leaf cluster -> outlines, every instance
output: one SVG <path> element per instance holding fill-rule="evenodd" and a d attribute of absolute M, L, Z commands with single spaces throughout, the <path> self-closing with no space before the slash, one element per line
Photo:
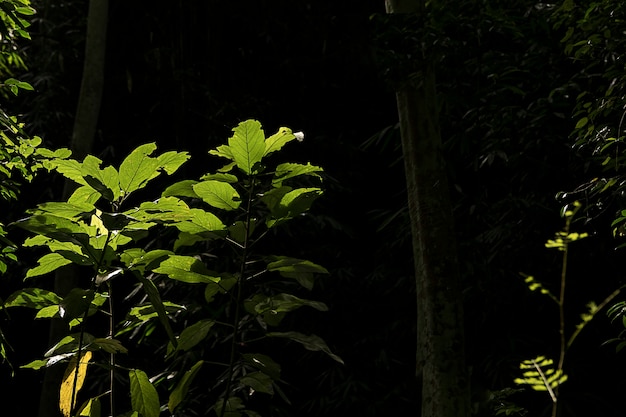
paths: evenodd
<path fill-rule="evenodd" d="M 261 394 L 285 396 L 280 389 L 280 365 L 260 349 L 273 346 L 272 340 L 288 339 L 312 351 L 320 351 L 341 362 L 320 337 L 282 328 L 284 316 L 304 306 L 326 312 L 326 305 L 291 293 L 299 288 L 312 290 L 317 275 L 329 273 L 325 268 L 308 260 L 277 254 L 261 254 L 261 240 L 276 233 L 279 226 L 304 215 L 321 193 L 322 168 L 308 164 L 281 163 L 269 168 L 270 157 L 292 140 L 302 140 L 303 134 L 284 127 L 266 138 L 260 122 L 248 119 L 235 127 L 228 143 L 208 152 L 227 161 L 219 171 L 207 173 L 196 180 L 184 179 L 165 188 L 157 198 L 129 205 L 131 196 L 162 174 L 172 175 L 190 158 L 186 152 L 169 151 L 157 155 L 155 143 L 138 146 L 116 168 L 89 154 L 82 162 L 67 157 L 65 151 L 51 154 L 45 165 L 78 185 L 67 201 L 41 203 L 12 225 L 33 233 L 24 243 L 25 248 L 40 247 L 48 250 L 26 274 L 25 279 L 44 276 L 72 264 L 85 273 L 84 286 L 61 295 L 35 286 L 16 291 L 4 302 L 3 308 L 27 307 L 36 310 L 36 318 L 61 318 L 72 333 L 47 351 L 43 358 L 34 361 L 24 367 L 38 369 L 67 362 L 70 385 L 61 386 L 63 415 L 100 415 L 102 393 L 92 396 L 79 407 L 75 401 L 85 376 L 96 363 L 109 370 L 112 381 L 120 370 L 127 372 L 132 411 L 144 416 L 158 416 L 162 406 L 161 393 L 168 393 L 167 408 L 178 415 L 198 401 L 220 416 L 258 415 L 248 405 Z M 157 346 L 152 362 L 144 363 L 144 370 L 118 357 L 142 348 L 142 344 Z M 101 334 L 93 323 L 101 316 L 125 318 Z M 211 375 L 215 382 L 194 386 L 197 374 Z M 117 306 L 122 298 L 133 304 L 123 312 Z M 91 366 L 75 366 L 79 356 Z M 165 360 L 161 368 L 153 364 Z"/>

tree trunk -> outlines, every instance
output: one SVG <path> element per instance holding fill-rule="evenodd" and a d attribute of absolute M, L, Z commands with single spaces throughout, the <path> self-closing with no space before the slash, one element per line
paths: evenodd
<path fill-rule="evenodd" d="M 104 69 L 108 12 L 108 0 L 90 0 L 88 13 L 85 50 L 85 59 L 78 103 L 70 146 L 74 159 L 81 160 L 92 151 L 100 109 L 104 78 Z M 60 417 L 59 404 L 59 391 L 64 369 L 63 364 L 58 364 L 46 369 L 40 397 L 38 417 Z M 71 289 L 78 286 L 79 278 L 79 269 L 75 266 L 71 265 L 57 271 L 55 275 L 55 293 L 62 297 L 66 295 Z M 60 319 L 53 319 L 50 328 L 49 342 L 51 346 L 56 343 L 68 333 L 68 326 Z M 62 200 L 68 199 L 76 186 L 72 181 L 66 180 L 64 185 Z"/>
<path fill-rule="evenodd" d="M 396 93 L 407 188 L 417 289 L 417 321 L 418 325 L 417 346 L 417 374 L 422 380 L 422 406 L 421 417 L 470 417 L 469 385 L 465 361 L 463 314 L 463 304 L 450 197 L 439 128 L 434 66 L 432 62 L 424 62 L 418 83 L 413 84 L 407 81 Z M 424 0 L 386 0 L 387 13 L 424 13 Z"/>

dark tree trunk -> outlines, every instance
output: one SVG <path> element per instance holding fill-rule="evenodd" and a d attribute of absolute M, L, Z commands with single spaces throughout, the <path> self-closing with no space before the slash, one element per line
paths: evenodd
<path fill-rule="evenodd" d="M 469 385 L 465 361 L 463 314 L 463 306 L 451 204 L 439 127 L 435 83 L 435 72 L 432 62 L 424 62 L 417 81 L 406 81 L 396 93 L 407 188 L 417 289 L 418 320 L 417 351 L 417 374 L 422 380 L 422 406 L 421 417 L 470 417 Z M 386 0 L 387 13 L 424 13 L 424 0 Z"/>

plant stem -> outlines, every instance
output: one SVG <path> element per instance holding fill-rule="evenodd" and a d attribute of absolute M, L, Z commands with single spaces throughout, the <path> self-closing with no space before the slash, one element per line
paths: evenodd
<path fill-rule="evenodd" d="M 235 309 L 233 323 L 233 331 L 231 343 L 229 366 L 228 374 L 222 407 L 220 413 L 220 417 L 224 417 L 226 410 L 226 405 L 229 398 L 232 385 L 232 381 L 234 376 L 234 370 L 238 333 L 239 333 L 240 309 L 241 299 L 243 295 L 243 285 L 245 281 L 244 276 L 245 276 L 250 236 L 251 209 L 255 178 L 251 175 L 250 180 L 250 184 L 246 206 L 245 221 L 245 231 L 244 242 L 240 246 L 242 250 L 240 269 L 237 286 L 237 293 L 235 301 Z"/>
<path fill-rule="evenodd" d="M 110 393 L 109 397 L 110 403 L 110 415 L 115 417 L 115 391 L 114 386 L 115 376 L 116 362 L 115 353 L 111 352 L 110 355 L 109 362 L 110 368 L 109 372 L 110 376 Z M 113 297 L 112 286 L 109 280 L 107 280 L 107 284 L 109 296 L 109 338 L 113 340 L 114 330 L 114 325 L 115 323 L 114 318 Z"/>

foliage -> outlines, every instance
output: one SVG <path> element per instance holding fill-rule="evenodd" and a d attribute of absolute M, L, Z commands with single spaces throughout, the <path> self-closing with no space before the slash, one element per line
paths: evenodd
<path fill-rule="evenodd" d="M 257 253 L 259 241 L 276 238 L 279 226 L 304 215 L 323 191 L 320 187 L 322 168 L 310 164 L 280 163 L 269 169 L 270 159 L 288 143 L 304 136 L 284 127 L 266 138 L 259 122 L 250 119 L 236 126 L 228 143 L 209 152 L 228 161 L 225 166 L 196 180 L 184 179 L 165 188 L 157 199 L 141 201 L 140 192 L 162 173 L 172 175 L 190 158 L 186 152 L 169 151 L 155 156 L 156 146 L 153 142 L 136 147 L 116 169 L 90 154 L 82 162 L 56 155 L 48 164 L 55 170 L 78 185 L 67 201 L 41 203 L 16 225 L 35 234 L 24 242 L 25 247 L 44 247 L 48 250 L 26 274 L 26 280 L 43 276 L 72 263 L 84 270 L 85 285 L 62 296 L 35 286 L 14 292 L 4 303 L 4 308 L 27 307 L 37 310 L 36 318 L 61 318 L 73 333 L 50 348 L 43 357 L 23 367 L 37 369 L 67 362 L 72 389 L 61 387 L 63 414 L 69 416 L 81 409 L 81 415 L 99 415 L 100 398 L 109 391 L 110 413 L 114 413 L 116 382 L 120 370 L 127 370 L 132 411 L 145 416 L 158 416 L 165 402 L 171 414 L 186 415 L 186 409 L 201 406 L 221 416 L 258 415 L 250 408 L 261 394 L 280 394 L 280 365 L 262 350 L 274 350 L 272 340 L 283 339 L 294 341 L 311 351 L 321 351 L 341 363 L 320 337 L 283 329 L 285 315 L 304 306 L 326 312 L 326 305 L 291 294 L 299 288 L 312 289 L 317 275 L 329 273 L 326 269 L 310 261 L 290 256 Z M 109 371 L 109 388 L 91 395 L 78 409 L 75 402 L 85 374 L 98 375 L 97 363 Z M 153 349 L 150 361 L 132 362 L 132 357 L 145 349 Z M 108 329 L 98 327 L 98 316 L 108 317 Z M 89 363 L 88 368 L 76 365 L 78 358 Z M 123 301 L 132 302 L 122 312 Z M 167 402 L 162 396 L 169 391 Z M 207 390 L 198 395 L 201 386 Z"/>
<path fill-rule="evenodd" d="M 536 291 L 554 301 L 558 307 L 559 317 L 559 332 L 560 338 L 558 363 L 555 365 L 553 360 L 543 355 L 521 362 L 520 368 L 523 372 L 521 377 L 514 380 L 515 384 L 526 385 L 537 391 L 547 391 L 552 401 L 552 416 L 556 417 L 559 407 L 559 386 L 568 380 L 568 375 L 563 371 L 567 352 L 585 326 L 594 318 L 597 313 L 619 294 L 619 289 L 610 294 L 597 306 L 593 301 L 587 304 L 587 312 L 581 315 L 581 320 L 569 337 L 566 337 L 565 293 L 567 281 L 568 256 L 571 243 L 587 237 L 587 233 L 579 233 L 571 232 L 571 226 L 576 214 L 582 206 L 578 201 L 564 208 L 561 215 L 565 218 L 565 225 L 563 230 L 556 233 L 555 238 L 547 241 L 544 247 L 556 249 L 562 252 L 562 258 L 560 282 L 558 295 L 553 295 L 551 291 L 531 276 L 526 276 L 525 281 L 531 291 Z"/>

